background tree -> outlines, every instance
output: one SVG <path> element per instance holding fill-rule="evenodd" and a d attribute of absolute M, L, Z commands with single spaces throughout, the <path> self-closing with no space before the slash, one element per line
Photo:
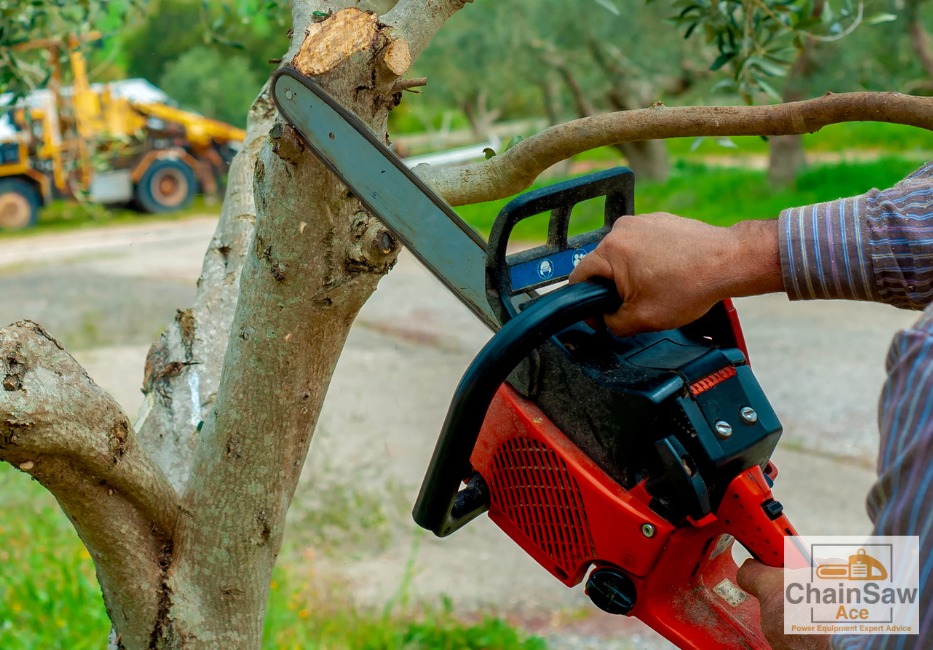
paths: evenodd
<path fill-rule="evenodd" d="M 468 12 L 455 16 L 430 44 L 426 55 L 416 64 L 413 74 L 428 76 L 430 83 L 425 103 L 438 107 L 458 107 L 466 117 L 475 138 L 482 140 L 489 139 L 492 123 L 501 118 L 525 117 L 542 113 L 538 90 L 530 76 L 531 68 L 527 63 L 528 54 L 515 21 L 523 20 L 522 11 L 530 4 L 511 1 L 502 3 L 478 3 Z"/>
<path fill-rule="evenodd" d="M 864 23 L 870 25 L 894 20 L 896 15 L 877 10 L 879 3 L 869 7 L 870 17 L 865 18 L 866 3 L 860 0 L 856 7 L 851 0 L 845 0 L 834 10 L 830 2 L 823 0 L 768 1 L 749 3 L 732 0 L 675 0 L 674 6 L 680 10 L 674 21 L 685 30 L 685 38 L 699 32 L 705 35 L 707 43 L 716 45 L 719 55 L 711 69 L 728 68 L 732 74 L 717 85 L 719 89 L 734 92 L 748 105 L 760 101 L 798 101 L 807 97 L 813 89 L 813 81 L 825 55 L 825 45 L 839 41 Z M 775 185 L 785 185 L 793 182 L 799 169 L 805 162 L 801 137 L 795 135 L 774 138 L 771 142 L 770 177 Z M 784 85 L 783 96 L 779 91 L 780 85 Z"/>
<path fill-rule="evenodd" d="M 171 97 L 180 99 L 181 107 L 239 126 L 245 126 L 245 117 L 263 82 L 262 78 L 251 68 L 249 60 L 241 54 L 225 56 L 216 49 L 200 45 L 189 50 L 167 64 L 156 84 Z"/>
<path fill-rule="evenodd" d="M 34 478 L 54 494 L 93 558 L 114 632 L 113 647 L 252 649 L 259 648 L 272 568 L 281 545 L 285 519 L 335 364 L 357 312 L 395 262 L 399 247 L 385 229 L 304 146 L 292 128 L 278 118 L 265 88 L 250 108 L 246 142 L 233 162 L 221 219 L 203 262 L 196 303 L 178 316 L 150 350 L 145 369 L 145 401 L 134 427 L 113 399 L 100 389 L 53 337 L 37 324 L 20 321 L 0 331 L 0 457 Z M 418 168 L 420 176 L 454 206 L 506 197 L 525 189 L 549 166 L 594 147 L 673 137 L 798 134 L 836 122 L 871 119 L 927 127 L 933 124 L 933 99 L 886 94 L 850 94 L 779 106 L 645 108 L 595 115 L 552 127 L 484 162 L 451 169 Z M 389 112 L 399 103 L 406 73 L 447 20 L 464 6 L 463 0 L 404 0 L 381 15 L 320 0 L 292 1 L 292 40 L 283 61 L 310 76 L 384 138 Z"/>
<path fill-rule="evenodd" d="M 432 79 L 429 92 L 463 108 L 477 136 L 485 138 L 493 118 L 543 113 L 551 124 L 604 112 L 644 108 L 654 102 L 678 97 L 692 88 L 696 79 L 707 77 L 708 64 L 697 45 L 672 38 L 663 48 L 654 46 L 656 37 L 671 30 L 664 22 L 669 9 L 661 4 L 627 3 L 623 12 L 610 0 L 589 3 L 572 8 L 560 0 L 510 0 L 492 5 L 479 5 L 469 13 L 455 16 L 429 47 L 417 70 Z M 619 148 L 641 180 L 664 181 L 669 171 L 665 142 L 657 141 L 621 144 Z M 462 57 L 469 59 L 470 66 L 461 65 Z"/>
<path fill-rule="evenodd" d="M 140 77 L 153 82 L 185 108 L 243 127 L 249 107 L 276 63 L 288 43 L 286 32 L 288 27 L 287 7 L 272 3 L 237 4 L 237 10 L 231 9 L 231 4 L 216 1 L 205 3 L 188 0 L 152 0 L 146 5 L 144 16 L 125 32 L 115 34 L 109 47 L 119 50 L 122 65 L 110 73 L 112 77 Z"/>

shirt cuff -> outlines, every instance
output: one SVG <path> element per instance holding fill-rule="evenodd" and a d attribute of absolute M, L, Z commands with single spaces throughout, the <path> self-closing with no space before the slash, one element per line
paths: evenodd
<path fill-rule="evenodd" d="M 824 299 L 879 300 L 875 286 L 871 259 L 868 253 L 869 232 L 863 216 L 866 211 L 866 197 L 862 195 L 782 211 L 779 220 L 779 245 L 785 290 L 791 300 Z"/>

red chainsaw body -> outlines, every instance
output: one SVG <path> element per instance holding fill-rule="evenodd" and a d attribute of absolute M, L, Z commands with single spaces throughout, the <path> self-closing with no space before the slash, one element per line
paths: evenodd
<path fill-rule="evenodd" d="M 625 571 L 637 586 L 638 598 L 631 613 L 681 648 L 705 649 L 766 650 L 770 648 L 760 630 L 758 602 L 735 585 L 737 567 L 731 551 L 735 539 L 762 561 L 775 567 L 784 566 L 783 537 L 797 534 L 784 513 L 772 519 L 763 507 L 774 501 L 763 470 L 756 466 L 736 475 L 716 511 L 697 522 L 689 520 L 677 527 L 649 508 L 651 497 L 642 483 L 628 491 L 612 479 L 564 435 L 535 404 L 504 383 L 491 404 L 471 458 L 472 468 L 483 476 L 490 489 L 489 517 L 534 559 L 568 587 L 580 583 L 591 566 L 612 565 Z M 777 471 L 770 462 L 765 469 L 773 479 Z M 736 320 L 732 326 L 741 334 Z"/>

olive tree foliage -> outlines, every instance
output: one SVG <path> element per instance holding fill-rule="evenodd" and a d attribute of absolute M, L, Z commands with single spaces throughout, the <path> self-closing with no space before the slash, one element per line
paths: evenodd
<path fill-rule="evenodd" d="M 71 35 L 79 39 L 93 30 L 106 26 L 119 24 L 132 13 L 138 10 L 145 0 L 0 0 L 0 92 L 11 92 L 20 95 L 46 84 L 52 72 L 45 50 L 25 49 L 25 45 L 36 38 L 52 38 L 63 39 Z M 68 53 L 63 49 L 59 55 L 64 56 Z"/>
<path fill-rule="evenodd" d="M 674 0 L 673 7 L 679 11 L 673 20 L 684 32 L 685 39 L 697 35 L 716 48 L 718 55 L 710 69 L 726 68 L 731 74 L 718 83 L 715 88 L 732 91 L 746 104 L 750 105 L 765 98 L 778 102 L 784 101 L 774 84 L 790 72 L 801 51 L 811 42 L 834 42 L 846 37 L 862 24 L 870 25 L 893 20 L 897 17 L 884 11 L 865 17 L 865 0 L 842 0 L 834 8 L 830 0 Z"/>
<path fill-rule="evenodd" d="M 250 108 L 245 142 L 232 164 L 221 217 L 204 258 L 196 299 L 154 342 L 142 371 L 145 400 L 134 424 L 42 325 L 23 320 L 0 330 L 0 459 L 27 473 L 55 496 L 91 555 L 114 631 L 111 646 L 128 650 L 256 650 L 260 645 L 271 574 L 283 539 L 286 518 L 333 371 L 356 314 L 394 264 L 400 248 L 389 233 L 309 150 L 273 107 L 266 86 Z M 774 106 L 651 107 L 597 114 L 552 126 L 482 163 L 443 169 L 419 166 L 415 172 L 453 206 L 508 197 L 526 188 L 549 166 L 595 147 L 676 137 L 799 134 L 842 121 L 877 120 L 929 128 L 933 123 L 933 100 L 888 93 L 851 93 Z M 319 0 L 291 0 L 291 42 L 281 62 L 311 77 L 387 142 L 387 116 L 403 99 L 410 69 L 445 23 L 468 4 L 462 0 L 401 0 L 393 7 Z"/>
<path fill-rule="evenodd" d="M 711 67 L 712 71 L 722 68 L 730 73 L 712 88 L 735 93 L 743 103 L 750 105 L 759 101 L 797 101 L 807 97 L 811 88 L 810 79 L 819 71 L 827 44 L 840 41 L 863 24 L 873 25 L 895 19 L 895 15 L 882 11 L 866 16 L 866 0 L 842 0 L 834 5 L 832 0 L 675 0 L 673 5 L 679 12 L 673 19 L 687 39 L 695 33 L 716 49 L 718 55 Z M 791 184 L 805 161 L 800 135 L 772 138 L 769 175 L 773 185 Z"/>

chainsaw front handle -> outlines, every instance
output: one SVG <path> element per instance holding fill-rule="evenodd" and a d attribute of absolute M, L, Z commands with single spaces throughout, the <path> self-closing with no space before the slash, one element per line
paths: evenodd
<path fill-rule="evenodd" d="M 460 483 L 471 476 L 470 459 L 491 402 L 499 388 L 518 364 L 549 338 L 573 324 L 618 310 L 623 302 L 611 281 L 601 278 L 595 278 L 585 282 L 566 286 L 545 295 L 507 322 L 479 353 L 463 376 L 455 392 L 413 511 L 413 518 L 418 525 L 432 531 L 439 537 L 448 536 L 487 509 L 488 502 L 463 503 L 465 499 L 455 509 Z M 485 493 L 478 487 L 467 487 L 481 496 Z"/>

